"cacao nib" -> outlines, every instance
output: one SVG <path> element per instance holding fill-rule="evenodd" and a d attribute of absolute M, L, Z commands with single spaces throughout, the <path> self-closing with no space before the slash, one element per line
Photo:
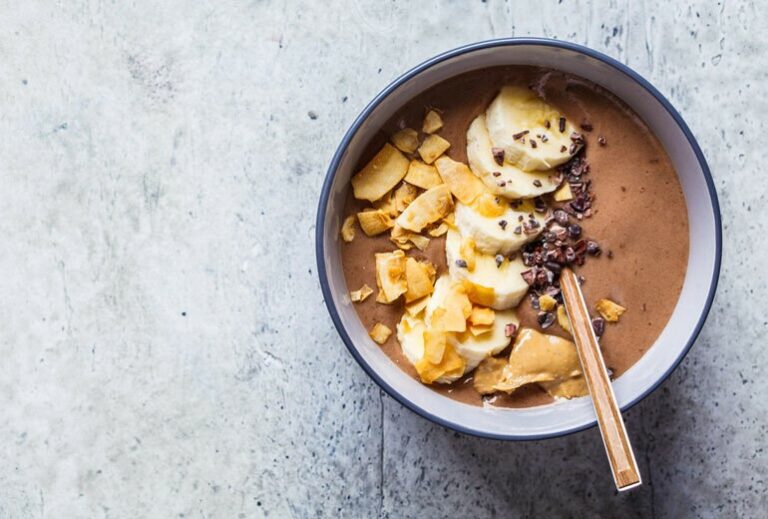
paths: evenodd
<path fill-rule="evenodd" d="M 521 273 L 521 275 L 526 283 L 530 286 L 534 285 L 536 277 L 536 275 L 533 269 L 529 269 Z"/>
<path fill-rule="evenodd" d="M 604 319 L 600 317 L 597 317 L 592 319 L 591 323 L 596 336 L 601 337 L 605 330 L 605 323 Z"/>
<path fill-rule="evenodd" d="M 569 219 L 567 213 L 561 209 L 558 209 L 554 211 L 553 215 L 556 221 L 561 225 L 565 225 L 567 224 Z"/>
<path fill-rule="evenodd" d="M 560 117 L 559 120 L 559 129 L 560 133 L 564 133 L 566 128 L 566 121 L 565 117 Z"/>
<path fill-rule="evenodd" d="M 574 239 L 578 238 L 581 234 L 582 233 L 582 229 L 580 225 L 574 223 L 568 226 L 568 236 Z"/>
<path fill-rule="evenodd" d="M 598 256 L 601 254 L 601 250 L 599 245 L 596 241 L 590 240 L 588 240 L 587 243 L 586 252 L 591 255 L 594 256 Z"/>
<path fill-rule="evenodd" d="M 513 337 L 515 334 L 517 330 L 517 326 L 513 323 L 509 323 L 505 325 L 505 336 L 508 337 Z"/>
<path fill-rule="evenodd" d="M 462 259 L 459 259 L 455 261 L 455 264 L 460 268 L 467 268 L 467 263 L 466 261 Z"/>
<path fill-rule="evenodd" d="M 509 223 L 505 220 L 503 219 L 498 221 L 498 225 L 500 226 L 502 230 L 505 230 L 508 224 Z"/>
<path fill-rule="evenodd" d="M 555 314 L 551 312 L 540 312 L 537 316 L 537 320 L 542 329 L 546 329 L 550 327 L 555 321 Z"/>

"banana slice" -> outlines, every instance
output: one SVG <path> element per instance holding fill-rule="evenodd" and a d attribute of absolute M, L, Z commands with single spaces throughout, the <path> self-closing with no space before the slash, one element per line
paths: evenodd
<path fill-rule="evenodd" d="M 424 339 L 424 332 L 428 329 L 421 318 L 409 316 L 406 312 L 403 316 L 397 326 L 397 338 L 401 346 L 403 353 L 411 364 L 415 366 L 423 359 L 425 350 Z M 448 384 L 456 380 L 462 376 L 463 372 L 458 372 L 454 371 L 442 375 L 433 382 L 444 384 Z"/>
<path fill-rule="evenodd" d="M 470 331 L 462 333 L 448 333 L 448 342 L 466 362 L 465 374 L 475 369 L 480 362 L 487 357 L 497 354 L 510 344 L 511 338 L 506 336 L 506 325 L 511 324 L 519 327 L 519 320 L 514 310 L 496 312 L 494 322 L 490 331 L 475 337 Z M 440 307 L 450 291 L 451 287 L 457 282 L 448 275 L 443 275 L 437 280 L 434 291 L 427 305 L 425 313 L 427 324 L 436 309 Z"/>
<path fill-rule="evenodd" d="M 511 324 L 519 327 L 519 320 L 514 309 L 496 312 L 494 324 L 489 332 L 476 336 L 468 331 L 461 334 L 450 334 L 447 341 L 453 345 L 457 352 L 466 361 L 465 374 L 475 369 L 480 362 L 486 358 L 497 354 L 506 348 L 511 343 L 511 337 L 506 336 L 506 325 Z"/>
<path fill-rule="evenodd" d="M 455 279 L 469 281 L 478 292 L 492 292 L 486 301 L 479 302 L 498 310 L 505 310 L 516 306 L 528 291 L 528 285 L 520 274 L 528 269 L 519 257 L 513 260 L 504 260 L 498 266 L 494 256 L 477 252 L 475 256 L 475 265 L 473 270 L 458 265 L 465 262 L 461 257 L 460 250 L 462 238 L 457 231 L 449 230 L 446 239 L 446 256 L 450 274 Z"/>
<path fill-rule="evenodd" d="M 526 203 L 515 209 L 508 205 L 502 215 L 489 217 L 458 201 L 455 205 L 455 223 L 461 236 L 470 236 L 474 239 L 477 250 L 483 253 L 492 255 L 501 254 L 506 255 L 517 250 L 526 243 L 532 240 L 544 229 L 545 219 L 543 215 L 535 212 L 530 204 Z M 538 226 L 531 225 L 529 214 L 532 214 Z M 522 215 L 523 221 L 518 220 Z"/>
<path fill-rule="evenodd" d="M 541 171 L 551 169 L 567 161 L 578 150 L 578 145 L 572 146 L 571 134 L 576 131 L 574 126 L 558 111 L 537 96 L 534 91 L 522 87 L 508 86 L 503 88 L 488 108 L 486 114 L 487 129 L 494 146 L 504 149 L 504 159 L 525 171 Z"/>
<path fill-rule="evenodd" d="M 493 145 L 487 129 L 485 115 L 480 114 L 471 124 L 467 132 L 467 157 L 471 171 L 482 180 L 492 193 L 508 198 L 532 198 L 556 190 L 559 184 L 558 179 L 558 174 L 553 170 L 541 172 L 527 172 L 503 160 L 500 166 L 493 155 Z"/>

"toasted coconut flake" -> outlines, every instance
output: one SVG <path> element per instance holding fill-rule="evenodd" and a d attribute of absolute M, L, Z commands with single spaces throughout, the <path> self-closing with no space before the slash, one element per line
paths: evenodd
<path fill-rule="evenodd" d="M 443 181 L 449 188 L 455 197 L 463 203 L 471 205 L 473 201 L 481 195 L 488 192 L 486 187 L 480 179 L 472 173 L 467 165 L 453 160 L 448 157 L 441 157 L 435 163 L 438 171 Z"/>
<path fill-rule="evenodd" d="M 442 236 L 447 233 L 449 227 L 445 222 L 441 222 L 437 227 L 434 227 L 428 230 L 428 234 L 433 237 L 438 237 Z"/>
<path fill-rule="evenodd" d="M 495 320 L 495 313 L 493 309 L 484 307 L 473 306 L 471 314 L 469 318 L 470 322 L 475 325 L 492 325 Z"/>
<path fill-rule="evenodd" d="M 360 289 L 350 292 L 350 300 L 353 302 L 362 302 L 373 293 L 373 289 L 372 289 L 365 283 Z"/>
<path fill-rule="evenodd" d="M 429 110 L 425 116 L 423 123 L 422 130 L 424 133 L 431 134 L 440 130 L 443 126 L 443 122 L 441 117 L 439 113 L 434 110 Z"/>
<path fill-rule="evenodd" d="M 570 334 L 572 334 L 571 324 L 564 306 L 560 305 L 557 309 L 557 319 L 558 323 L 562 329 Z"/>
<path fill-rule="evenodd" d="M 486 287 L 473 283 L 468 280 L 463 280 L 462 285 L 464 288 L 470 301 L 479 305 L 489 307 L 494 303 L 495 295 L 495 290 L 491 287 Z"/>
<path fill-rule="evenodd" d="M 384 324 L 380 323 L 376 323 L 370 331 L 369 334 L 372 339 L 377 343 L 381 345 L 385 343 L 392 334 L 392 330 Z"/>
<path fill-rule="evenodd" d="M 493 330 L 493 325 L 479 325 L 469 324 L 468 328 L 471 334 L 476 337 L 484 334 L 489 332 Z"/>
<path fill-rule="evenodd" d="M 472 307 L 471 303 L 464 290 L 461 284 L 457 284 L 452 287 L 440 306 L 433 312 L 430 324 L 433 329 L 449 332 L 465 332 L 467 328 L 466 323 L 467 318 L 471 315 Z"/>
<path fill-rule="evenodd" d="M 443 218 L 443 222 L 447 224 L 450 228 L 456 230 L 457 228 L 455 222 L 455 212 L 452 212 L 448 214 Z"/>
<path fill-rule="evenodd" d="M 355 234 L 355 215 L 349 215 L 343 222 L 341 229 L 341 237 L 344 242 L 350 242 L 354 240 Z"/>
<path fill-rule="evenodd" d="M 441 361 L 437 365 L 430 363 L 424 356 L 420 361 L 416 363 L 415 367 L 419 375 L 422 382 L 426 384 L 431 384 L 444 376 L 450 377 L 454 375 L 460 376 L 464 371 L 466 364 L 464 360 L 455 350 L 450 344 L 446 344 Z"/>
<path fill-rule="evenodd" d="M 407 290 L 405 294 L 405 301 L 408 303 L 422 298 L 432 293 L 434 289 L 434 284 L 436 272 L 435 268 L 430 262 L 420 262 L 409 256 L 406 261 L 406 272 Z"/>
<path fill-rule="evenodd" d="M 426 307 L 429 301 L 429 297 L 424 297 L 420 299 L 406 304 L 405 307 L 406 313 L 411 316 L 418 316 Z"/>
<path fill-rule="evenodd" d="M 394 190 L 393 195 L 396 209 L 399 215 L 401 213 L 415 200 L 419 193 L 417 188 L 407 183 L 403 183 L 398 188 Z"/>
<path fill-rule="evenodd" d="M 399 215 L 399 211 L 397 211 L 396 203 L 394 195 L 394 189 L 375 202 L 373 202 L 373 207 L 380 210 L 384 212 L 394 219 Z"/>
<path fill-rule="evenodd" d="M 426 164 L 424 162 L 417 160 L 411 160 L 407 173 L 404 180 L 410 184 L 423 189 L 429 189 L 443 183 L 441 178 L 435 166 Z"/>
<path fill-rule="evenodd" d="M 431 330 L 425 330 L 424 335 L 424 357 L 430 364 L 439 365 L 443 358 L 447 343 L 445 333 Z"/>
<path fill-rule="evenodd" d="M 504 370 L 508 363 L 506 359 L 500 358 L 489 357 L 480 362 L 473 375 L 473 385 L 476 391 L 482 395 L 492 394 L 497 391 L 495 387 L 501 380 L 503 376 Z"/>
<path fill-rule="evenodd" d="M 418 248 L 419 250 L 424 251 L 429 244 L 430 239 L 422 235 L 415 233 L 411 233 L 409 237 L 410 242 Z"/>
<path fill-rule="evenodd" d="M 572 192 L 569 184 L 566 180 L 561 186 L 561 187 L 556 190 L 553 195 L 554 200 L 559 202 L 572 200 L 573 198 Z"/>
<path fill-rule="evenodd" d="M 439 157 L 450 147 L 450 143 L 448 141 L 437 135 L 429 135 L 422 143 L 418 150 L 418 152 L 424 162 L 428 164 L 431 164 Z"/>
<path fill-rule="evenodd" d="M 471 272 L 474 271 L 476 264 L 476 245 L 474 239 L 470 237 L 467 237 L 462 239 L 459 250 L 459 254 L 461 258 L 466 262 L 466 266 L 467 270 Z"/>
<path fill-rule="evenodd" d="M 400 250 L 387 253 L 376 253 L 375 255 L 377 282 L 379 289 L 379 293 L 377 297 L 377 301 L 387 304 L 391 303 L 398 299 L 407 289 L 407 285 L 405 273 L 406 258 L 404 252 Z"/>
<path fill-rule="evenodd" d="M 452 210 L 453 204 L 450 191 L 446 185 L 440 185 L 426 191 L 417 197 L 400 215 L 395 222 L 403 228 L 415 232 L 419 232 L 428 225 L 442 218 Z"/>
<path fill-rule="evenodd" d="M 374 202 L 384 196 L 402 180 L 407 172 L 409 162 L 407 158 L 391 144 L 387 143 L 360 172 L 353 176 L 351 181 L 355 198 Z"/>
<path fill-rule="evenodd" d="M 544 294 L 544 295 L 539 296 L 538 301 L 540 309 L 544 311 L 549 311 L 553 310 L 556 306 L 557 302 L 552 296 Z"/>
<path fill-rule="evenodd" d="M 617 322 L 619 318 L 627 309 L 608 299 L 601 299 L 596 304 L 596 309 L 607 322 Z"/>
<path fill-rule="evenodd" d="M 386 212 L 378 209 L 373 210 L 368 210 L 357 213 L 357 218 L 364 233 L 368 236 L 374 236 L 382 233 L 393 227 L 394 223 Z"/>
<path fill-rule="evenodd" d="M 417 233 L 406 230 L 396 224 L 395 224 L 392 230 L 390 239 L 403 250 L 410 250 L 414 244 L 419 250 L 425 250 L 429 243 L 430 239 Z"/>
<path fill-rule="evenodd" d="M 392 135 L 391 141 L 399 150 L 405 153 L 411 153 L 415 152 L 419 145 L 418 132 L 411 128 L 405 128 Z"/>

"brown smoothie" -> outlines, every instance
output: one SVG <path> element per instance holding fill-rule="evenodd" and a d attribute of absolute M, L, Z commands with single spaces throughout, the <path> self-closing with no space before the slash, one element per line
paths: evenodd
<path fill-rule="evenodd" d="M 514 84 L 534 87 L 544 98 L 575 124 L 591 125 L 591 131 L 583 131 L 594 196 L 592 217 L 582 220 L 583 236 L 598 241 L 603 251 L 599 257 L 589 257 L 584 265 L 574 270 L 585 278 L 583 290 L 590 309 L 602 297 L 621 303 L 627 310 L 617 324 L 607 323 L 601 346 L 607 365 L 618 378 L 643 356 L 668 322 L 682 287 L 688 256 L 688 233 L 687 210 L 678 178 L 669 158 L 658 140 L 636 114 L 613 95 L 584 79 L 549 70 L 527 67 L 501 67 L 471 72 L 445 81 L 408 102 L 388 122 L 368 146 L 356 169 L 362 168 L 394 132 L 404 127 L 419 129 L 427 107 L 441 110 L 445 127 L 438 133 L 452 144 L 447 153 L 452 159 L 466 163 L 466 131 L 472 120 L 486 109 L 502 86 Z M 387 233 L 368 238 L 359 229 L 353 242 L 341 244 L 343 265 L 349 291 L 365 285 L 376 288 L 374 253 L 396 250 Z M 378 304 L 372 296 L 355 306 L 359 316 L 367 330 L 379 321 L 394 331 L 404 311 L 402 300 L 390 305 Z M 493 397 L 493 406 L 526 407 L 549 403 L 553 400 L 536 384 L 519 389 L 510 395 L 499 393 Z M 429 387 L 453 399 L 476 405 L 483 405 L 483 397 L 474 390 L 470 374 L 449 385 L 435 384 Z M 437 267 L 439 275 L 447 271 L 443 238 L 433 238 L 425 251 L 412 249 L 406 253 L 418 259 L 428 259 Z M 394 332 L 382 348 L 401 369 L 418 379 L 417 373 L 402 353 Z M 522 325 L 539 329 L 529 298 L 524 298 L 517 309 Z M 350 188 L 344 216 L 369 208 L 369 203 L 354 199 Z M 553 325 L 544 332 L 570 338 L 559 326 Z M 605 138 L 605 146 L 597 143 L 600 136 Z"/>

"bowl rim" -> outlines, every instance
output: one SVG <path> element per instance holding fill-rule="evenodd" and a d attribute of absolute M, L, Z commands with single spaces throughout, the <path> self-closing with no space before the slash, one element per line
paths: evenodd
<path fill-rule="evenodd" d="M 646 90 L 662 105 L 682 131 L 695 155 L 703 173 L 713 210 L 715 223 L 715 262 L 709 289 L 703 310 L 682 351 L 670 366 L 651 387 L 620 408 L 623 413 L 649 395 L 665 382 L 689 352 L 700 333 L 711 309 L 718 283 L 722 256 L 722 222 L 719 202 L 713 179 L 705 157 L 694 136 L 682 117 L 662 93 L 643 77 L 625 64 L 605 54 L 579 44 L 546 38 L 530 37 L 513 37 L 486 40 L 461 46 L 437 55 L 417 65 L 395 79 L 373 98 L 357 117 L 344 135 L 331 160 L 321 190 L 315 225 L 315 247 L 317 267 L 324 301 L 336 329 L 349 352 L 368 375 L 391 397 L 416 414 L 448 429 L 480 438 L 514 441 L 524 441 L 556 438 L 592 428 L 597 424 L 596 419 L 584 424 L 549 433 L 525 435 L 510 435 L 485 432 L 437 417 L 414 403 L 396 389 L 385 382 L 367 362 L 362 358 L 342 323 L 334 302 L 325 267 L 324 233 L 326 213 L 332 185 L 344 152 L 362 124 L 382 101 L 403 84 L 432 66 L 461 55 L 484 49 L 511 46 L 546 46 L 569 50 L 603 62 L 627 76 Z"/>

